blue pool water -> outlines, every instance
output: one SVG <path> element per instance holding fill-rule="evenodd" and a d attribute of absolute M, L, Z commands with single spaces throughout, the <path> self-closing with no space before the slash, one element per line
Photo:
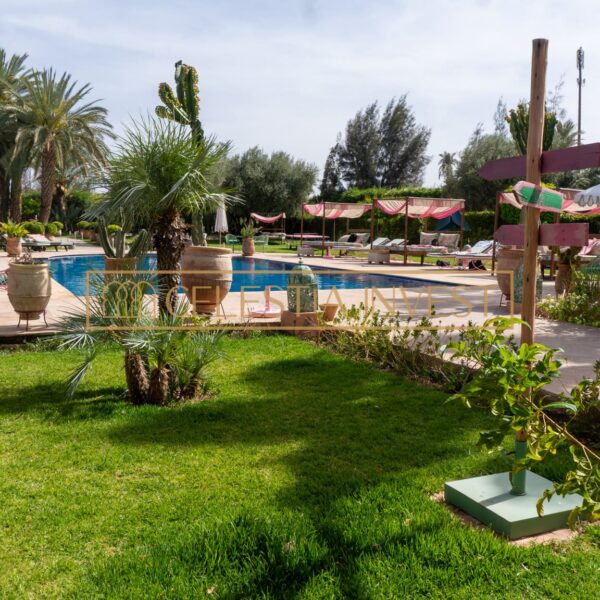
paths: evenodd
<path fill-rule="evenodd" d="M 351 272 L 339 270 L 335 272 L 317 267 L 311 267 L 317 276 L 319 289 L 349 289 L 397 287 L 418 287 L 426 285 L 443 285 L 439 283 L 398 276 Z M 266 285 L 277 286 L 285 290 L 287 282 L 287 273 L 296 265 L 278 261 L 248 257 L 233 256 L 233 271 L 249 271 L 245 273 L 234 273 L 231 291 L 240 291 L 242 286 L 258 286 L 261 290 Z M 92 256 L 67 256 L 49 259 L 50 267 L 53 278 L 75 295 L 82 296 L 86 294 L 86 271 L 104 271 L 104 260 L 102 255 Z M 140 269 L 156 270 L 156 256 L 146 256 Z M 264 273 L 264 271 L 284 271 L 279 273 Z M 319 273 L 324 269 L 327 273 Z"/>

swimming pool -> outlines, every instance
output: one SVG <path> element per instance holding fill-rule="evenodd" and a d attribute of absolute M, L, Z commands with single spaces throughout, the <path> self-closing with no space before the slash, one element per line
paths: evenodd
<path fill-rule="evenodd" d="M 368 273 L 360 273 L 335 269 L 333 271 L 317 267 L 311 267 L 316 274 L 318 283 L 320 289 L 351 289 L 397 287 L 413 288 L 428 285 L 451 285 L 399 276 Z M 239 292 L 243 286 L 258 286 L 262 289 L 266 285 L 277 286 L 285 290 L 287 283 L 287 272 L 293 268 L 296 264 L 260 258 L 233 256 L 233 271 L 250 271 L 246 273 L 234 273 L 231 292 Z M 82 296 L 86 294 L 86 271 L 104 271 L 104 259 L 102 255 L 91 256 L 66 256 L 49 259 L 52 277 L 75 295 Z M 156 256 L 150 255 L 145 257 L 141 269 L 156 270 Z M 264 273 L 264 271 L 286 271 L 281 273 Z"/>

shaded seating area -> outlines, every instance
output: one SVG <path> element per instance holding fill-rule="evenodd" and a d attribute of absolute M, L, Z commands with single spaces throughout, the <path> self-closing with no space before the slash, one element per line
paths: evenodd
<path fill-rule="evenodd" d="M 277 214 L 270 214 L 262 215 L 255 212 L 252 212 L 249 217 L 260 226 L 260 232 L 261 236 L 265 236 L 267 240 L 267 244 L 269 239 L 274 239 L 283 242 L 286 237 L 286 213 L 282 212 Z M 259 245 L 266 245 L 263 243 L 261 238 Z M 255 238 L 255 244 L 257 244 L 257 238 Z"/>

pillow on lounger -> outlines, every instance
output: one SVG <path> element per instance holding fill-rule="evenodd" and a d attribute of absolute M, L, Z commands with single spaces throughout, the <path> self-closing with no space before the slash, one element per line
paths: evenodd
<path fill-rule="evenodd" d="M 438 240 L 440 245 L 452 249 L 457 247 L 460 238 L 460 234 L 452 233 L 441 233 Z"/>

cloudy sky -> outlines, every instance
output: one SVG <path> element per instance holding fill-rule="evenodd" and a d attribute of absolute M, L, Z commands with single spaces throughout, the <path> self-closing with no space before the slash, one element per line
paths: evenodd
<path fill-rule="evenodd" d="M 51 66 L 71 73 L 79 82 L 92 82 L 95 97 L 102 99 L 118 132 L 130 117 L 154 109 L 158 82 L 172 80 L 174 63 L 179 59 L 198 68 L 200 78 L 202 119 L 205 130 L 232 141 L 237 152 L 258 144 L 268 151 L 281 149 L 322 167 L 330 146 L 354 112 L 375 99 L 383 103 L 406 92 L 418 120 L 432 129 L 429 153 L 433 158 L 426 175 L 426 184 L 437 183 L 437 157 L 440 152 L 460 150 L 479 121 L 491 130 L 493 113 L 500 95 L 510 106 L 529 94 L 531 39 L 544 36 L 550 40 L 548 82 L 550 88 L 564 77 L 564 106 L 575 121 L 577 112 L 575 51 L 583 45 L 586 59 L 583 120 L 586 141 L 600 141 L 600 112 L 594 99 L 600 96 L 600 37 L 598 31 L 600 4 L 597 0 L 328 0 L 77 0 L 0 0 L 0 43 L 11 53 L 29 53 L 31 67 Z"/>

